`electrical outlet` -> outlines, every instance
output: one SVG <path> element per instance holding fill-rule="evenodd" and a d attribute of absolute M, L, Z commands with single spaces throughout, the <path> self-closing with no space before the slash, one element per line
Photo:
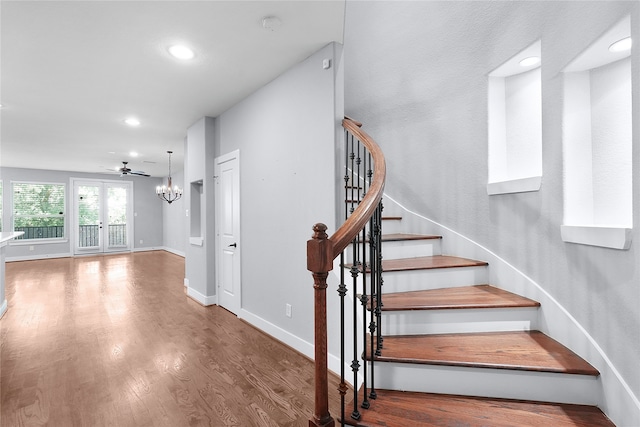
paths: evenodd
<path fill-rule="evenodd" d="M 143 240 L 141 238 L 140 243 L 141 244 L 143 244 Z"/>
<path fill-rule="evenodd" d="M 32 251 L 34 250 L 34 246 L 29 246 L 29 250 Z"/>
<path fill-rule="evenodd" d="M 292 316 L 292 306 L 290 304 L 286 304 L 286 311 L 285 313 L 287 317 L 291 318 Z"/>

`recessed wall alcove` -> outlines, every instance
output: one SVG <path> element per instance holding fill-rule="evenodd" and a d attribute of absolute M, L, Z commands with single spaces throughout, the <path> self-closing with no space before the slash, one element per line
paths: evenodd
<path fill-rule="evenodd" d="M 203 216 L 202 212 L 203 208 L 202 200 L 203 196 L 203 180 L 199 180 L 190 183 L 191 187 L 190 208 L 190 236 L 189 240 L 192 245 L 202 246 L 203 242 L 203 231 L 202 222 Z"/>
<path fill-rule="evenodd" d="M 622 249 L 628 249 L 631 243 L 632 211 L 632 94 L 630 49 L 616 50 L 614 43 L 630 37 L 630 20 L 628 16 L 600 37 L 564 69 L 563 142 L 564 184 L 564 223 L 562 227 L 562 239 L 567 242 Z"/>
<path fill-rule="evenodd" d="M 488 180 L 487 191 L 489 195 L 534 191 L 540 190 L 542 170 L 541 67 L 541 42 L 538 41 L 524 49 L 490 73 L 488 77 Z"/>

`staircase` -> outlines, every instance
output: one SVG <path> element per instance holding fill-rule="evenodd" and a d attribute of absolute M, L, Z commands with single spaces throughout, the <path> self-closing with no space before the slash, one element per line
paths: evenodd
<path fill-rule="evenodd" d="M 401 217 L 383 218 L 383 232 L 390 230 L 393 234 L 383 234 L 383 261 L 382 322 L 383 347 L 380 356 L 374 356 L 375 398 L 369 399 L 370 408 L 359 410 L 360 419 L 356 420 L 347 415 L 343 421 L 345 425 L 374 427 L 467 426 L 611 426 L 615 425 L 595 406 L 598 393 L 598 371 L 570 350 L 536 329 L 540 303 L 488 285 L 487 262 L 442 255 L 440 236 L 403 234 Z M 358 401 L 364 401 L 361 391 Z"/>

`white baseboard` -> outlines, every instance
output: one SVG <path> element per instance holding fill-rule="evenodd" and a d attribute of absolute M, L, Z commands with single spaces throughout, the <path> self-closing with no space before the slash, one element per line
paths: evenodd
<path fill-rule="evenodd" d="M 165 247 L 161 246 L 157 247 L 150 247 L 134 248 L 130 251 L 133 252 L 142 252 L 151 251 L 162 250 L 166 250 Z"/>
<path fill-rule="evenodd" d="M 216 305 L 217 303 L 217 295 L 210 296 L 206 296 L 197 291 L 193 288 L 187 287 L 187 295 L 195 300 L 201 304 L 205 306 Z"/>
<path fill-rule="evenodd" d="M 6 312 L 8 307 L 7 300 L 5 299 L 0 307 L 0 320 Z"/>
<path fill-rule="evenodd" d="M 74 256 L 70 253 L 60 253 L 56 254 L 46 254 L 34 255 L 24 256 L 6 257 L 5 261 L 8 262 L 22 261 L 37 260 L 44 259 L 65 258 Z"/>
<path fill-rule="evenodd" d="M 309 358 L 313 360 L 315 356 L 314 344 L 306 341 L 301 338 L 262 318 L 242 308 L 237 316 L 246 321 L 252 325 L 299 352 Z M 329 353 L 328 358 L 328 369 L 339 376 L 340 370 L 340 358 Z"/>
<path fill-rule="evenodd" d="M 186 256 L 185 252 L 175 249 L 169 247 L 163 246 L 162 249 L 166 251 L 182 257 L 185 258 Z"/>
<path fill-rule="evenodd" d="M 250 312 L 242 308 L 237 314 L 239 318 L 244 320 L 280 341 L 308 357 L 312 359 L 314 358 L 314 345 L 297 336 Z"/>

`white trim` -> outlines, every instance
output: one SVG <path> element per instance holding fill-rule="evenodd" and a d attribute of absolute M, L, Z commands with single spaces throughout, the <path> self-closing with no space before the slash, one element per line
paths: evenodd
<path fill-rule="evenodd" d="M 217 295 L 210 296 L 206 296 L 197 291 L 191 287 L 187 287 L 187 295 L 195 300 L 201 304 L 205 306 L 216 305 L 217 303 Z"/>
<path fill-rule="evenodd" d="M 542 177 L 539 176 L 515 179 L 497 182 L 489 182 L 487 185 L 487 191 L 488 195 L 493 195 L 515 193 L 539 191 L 541 187 Z"/>
<path fill-rule="evenodd" d="M 28 239 L 14 240 L 8 243 L 11 246 L 30 246 L 50 244 L 55 244 L 68 243 L 70 239 L 64 238 L 45 238 L 43 239 Z"/>
<path fill-rule="evenodd" d="M 185 258 L 186 256 L 185 252 L 176 249 L 170 248 L 166 246 L 162 246 L 161 248 L 166 251 L 171 253 L 182 257 Z"/>
<path fill-rule="evenodd" d="M 238 312 L 238 318 L 243 320 L 281 342 L 297 351 L 312 360 L 315 358 L 315 354 L 314 345 L 278 326 L 250 312 L 243 308 Z M 340 375 L 340 358 L 328 352 L 328 369 L 337 375 Z M 345 361 L 345 366 L 346 372 L 351 372 L 351 368 Z M 349 378 L 344 379 L 351 384 Z"/>
<path fill-rule="evenodd" d="M 192 245 L 198 246 L 202 246 L 203 244 L 203 237 L 189 237 L 189 243 Z"/>
<path fill-rule="evenodd" d="M 395 204 L 407 213 L 438 227 L 447 234 L 449 247 L 459 246 L 463 248 L 462 256 L 474 257 L 478 255 L 489 257 L 490 271 L 492 277 L 500 276 L 506 279 L 496 281 L 495 285 L 536 300 L 541 303 L 544 320 L 540 325 L 545 324 L 554 330 L 542 330 L 553 338 L 561 342 L 586 360 L 600 371 L 602 397 L 598 407 L 618 426 L 640 426 L 640 402 L 624 379 L 604 352 L 594 339 L 563 306 L 536 282 L 514 266 L 487 248 L 439 223 L 410 210 L 385 193 L 384 198 Z"/>
<path fill-rule="evenodd" d="M 561 235 L 564 242 L 611 248 L 615 249 L 628 250 L 630 247 L 632 239 L 632 228 L 616 227 L 584 226 L 561 225 Z"/>
<path fill-rule="evenodd" d="M 3 317 L 6 312 L 8 308 L 7 300 L 5 299 L 0 307 L 0 319 Z"/>
<path fill-rule="evenodd" d="M 132 250 L 122 251 L 125 252 L 143 252 L 161 250 L 165 250 L 167 249 L 163 246 L 159 246 L 157 247 L 151 247 L 133 248 Z"/>
<path fill-rule="evenodd" d="M 56 254 L 44 254 L 34 255 L 22 256 L 8 257 L 4 260 L 7 262 L 25 261 L 34 260 L 46 259 L 65 258 L 74 256 L 70 253 L 58 253 Z"/>

